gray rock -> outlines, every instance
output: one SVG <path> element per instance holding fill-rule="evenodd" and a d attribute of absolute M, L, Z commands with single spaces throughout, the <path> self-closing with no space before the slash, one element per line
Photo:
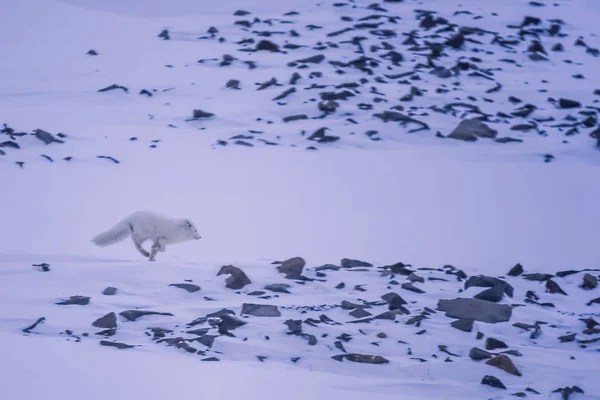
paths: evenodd
<path fill-rule="evenodd" d="M 135 321 L 140 318 L 144 316 L 153 315 L 169 316 L 173 316 L 173 314 L 171 313 L 166 313 L 150 311 L 134 310 L 127 310 L 119 313 L 121 316 L 130 321 Z"/>
<path fill-rule="evenodd" d="M 585 289 L 590 290 L 594 289 L 598 287 L 598 278 L 590 274 L 585 274 L 583 278 L 583 280 L 582 287 Z"/>
<path fill-rule="evenodd" d="M 522 376 L 522 374 L 516 367 L 512 361 L 507 355 L 503 354 L 499 354 L 485 362 L 485 364 L 496 367 L 503 370 L 508 373 L 517 376 Z"/>
<path fill-rule="evenodd" d="M 288 328 L 290 332 L 291 333 L 295 334 L 303 332 L 302 331 L 302 321 L 300 320 L 295 320 L 289 319 L 284 322 L 284 323 Z"/>
<path fill-rule="evenodd" d="M 415 293 L 422 294 L 426 292 L 415 286 L 410 282 L 406 282 L 401 285 L 402 289 L 404 289 Z"/>
<path fill-rule="evenodd" d="M 491 128 L 481 121 L 477 119 L 464 119 L 459 124 L 447 137 L 460 140 L 467 141 L 474 141 L 480 138 L 495 138 L 497 134 L 497 131 Z"/>
<path fill-rule="evenodd" d="M 567 295 L 567 294 L 556 282 L 551 279 L 547 279 L 549 280 L 546 280 L 546 293 Z"/>
<path fill-rule="evenodd" d="M 459 319 L 471 318 L 478 321 L 488 323 L 495 323 L 508 321 L 512 315 L 512 308 L 509 306 L 478 299 L 470 298 L 458 298 L 450 300 L 439 300 L 437 308 L 438 310 L 446 312 L 446 316 Z"/>
<path fill-rule="evenodd" d="M 47 132 L 40 129 L 36 129 L 34 132 L 36 138 L 40 140 L 46 144 L 47 145 L 51 143 L 63 143 L 65 142 L 56 138 L 51 134 Z"/>
<path fill-rule="evenodd" d="M 486 340 L 485 345 L 486 350 L 492 350 L 504 348 L 508 348 L 507 344 L 504 342 L 494 338 L 490 337 L 489 336 Z"/>
<path fill-rule="evenodd" d="M 506 390 L 507 389 L 505 385 L 497 378 L 493 376 L 489 375 L 487 375 L 482 379 L 481 384 L 487 385 L 492 387 Z"/>
<path fill-rule="evenodd" d="M 103 340 L 101 340 L 100 343 L 100 345 L 110 347 L 114 347 L 118 349 L 126 349 L 135 347 L 135 346 L 117 342 L 111 342 Z"/>
<path fill-rule="evenodd" d="M 235 79 L 230 79 L 226 84 L 225 86 L 230 89 L 240 90 L 240 81 Z"/>
<path fill-rule="evenodd" d="M 498 285 L 502 287 L 505 294 L 509 296 L 509 297 L 513 297 L 514 293 L 514 288 L 509 284 L 503 280 L 498 278 L 490 277 L 482 275 L 477 276 L 472 276 L 465 282 L 464 286 L 465 290 L 471 287 L 487 287 L 492 288 Z"/>
<path fill-rule="evenodd" d="M 411 273 L 406 279 L 414 283 L 415 282 L 423 283 L 425 282 L 424 278 L 414 273 Z"/>
<path fill-rule="evenodd" d="M 322 271 L 330 270 L 335 271 L 337 271 L 342 267 L 331 264 L 326 264 L 315 268 L 315 271 L 319 272 Z"/>
<path fill-rule="evenodd" d="M 268 305 L 256 304 L 244 303 L 242 306 L 242 314 L 245 314 L 260 317 L 277 317 L 281 316 L 281 313 L 275 305 Z"/>
<path fill-rule="evenodd" d="M 345 258 L 341 260 L 341 264 L 343 268 L 349 268 L 368 267 L 372 267 L 373 265 L 367 262 L 353 259 L 351 259 Z"/>
<path fill-rule="evenodd" d="M 474 298 L 488 301 L 493 302 L 499 302 L 502 300 L 504 292 L 504 287 L 501 285 L 497 285 L 493 287 L 485 290 L 474 296 Z"/>
<path fill-rule="evenodd" d="M 493 354 L 481 349 L 477 348 L 478 347 L 474 347 L 470 350 L 469 355 L 469 357 L 473 360 L 478 361 L 486 359 L 489 359 L 493 357 Z"/>
<path fill-rule="evenodd" d="M 116 294 L 117 292 L 117 288 L 113 287 L 106 287 L 102 293 L 104 295 L 111 296 Z"/>
<path fill-rule="evenodd" d="M 295 257 L 284 261 L 282 264 L 277 267 L 278 272 L 285 274 L 285 278 L 290 279 L 297 279 L 302 273 L 304 267 L 306 263 L 304 259 L 300 257 Z"/>
<path fill-rule="evenodd" d="M 343 300 L 341 304 L 342 309 L 351 310 L 359 308 L 371 308 L 371 306 L 366 304 L 360 304 L 354 303 L 344 300 Z"/>
<path fill-rule="evenodd" d="M 363 318 L 368 317 L 372 315 L 371 313 L 362 308 L 356 308 L 355 310 L 349 313 L 352 317 L 357 318 Z"/>
<path fill-rule="evenodd" d="M 325 100 L 318 103 L 318 107 L 320 111 L 327 113 L 334 113 L 339 106 L 339 103 L 333 100 Z"/>
<path fill-rule="evenodd" d="M 440 66 L 437 66 L 432 69 L 429 73 L 432 75 L 436 76 L 443 79 L 449 78 L 452 76 L 452 72 L 448 69 L 444 67 Z"/>
<path fill-rule="evenodd" d="M 225 274 L 229 275 L 226 280 L 226 287 L 230 289 L 238 290 L 243 288 L 243 287 L 252 283 L 245 273 L 240 269 L 231 265 L 222 266 L 217 275 L 218 276 Z"/>
<path fill-rule="evenodd" d="M 331 357 L 335 360 L 340 361 L 346 360 L 358 363 L 377 364 L 386 364 L 390 362 L 383 357 L 374 355 L 368 355 L 352 353 L 347 354 L 342 354 Z"/>
<path fill-rule="evenodd" d="M 65 300 L 55 303 L 55 304 L 60 305 L 85 305 L 89 304 L 90 298 L 91 297 L 75 295 L 77 296 L 71 296 L 69 299 Z"/>
<path fill-rule="evenodd" d="M 511 269 L 508 273 L 509 276 L 516 277 L 520 275 L 524 272 L 523 266 L 519 263 L 512 268 Z"/>
<path fill-rule="evenodd" d="M 474 319 L 470 318 L 466 318 L 462 319 L 459 319 L 451 323 L 451 326 L 461 331 L 466 332 L 472 332 L 473 329 Z"/>
<path fill-rule="evenodd" d="M 209 118 L 214 116 L 214 114 L 209 112 L 206 112 L 202 110 L 198 109 L 194 109 L 193 112 L 192 118 L 195 119 Z"/>
<path fill-rule="evenodd" d="M 291 286 L 287 284 L 273 284 L 265 286 L 265 289 L 273 292 L 290 294 L 289 290 L 288 290 Z"/>
<path fill-rule="evenodd" d="M 381 296 L 381 298 L 387 302 L 390 310 L 397 309 L 404 305 L 408 303 L 399 295 L 393 292 L 391 292 Z"/>
<path fill-rule="evenodd" d="M 180 283 L 176 284 L 171 284 L 168 286 L 176 287 L 185 290 L 190 293 L 192 293 L 196 292 L 200 290 L 200 288 L 198 285 L 187 283 Z"/>
<path fill-rule="evenodd" d="M 111 312 L 98 319 L 92 323 L 92 326 L 104 329 L 109 329 L 116 328 L 117 326 L 116 314 L 113 312 Z"/>

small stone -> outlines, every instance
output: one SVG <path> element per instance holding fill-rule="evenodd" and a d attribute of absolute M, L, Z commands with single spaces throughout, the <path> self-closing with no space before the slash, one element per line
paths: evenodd
<path fill-rule="evenodd" d="M 201 289 L 198 285 L 186 283 L 179 283 L 177 284 L 171 284 L 168 286 L 176 287 L 184 290 L 190 293 L 193 293 L 198 291 Z"/>
<path fill-rule="evenodd" d="M 594 289 L 598 287 L 598 278 L 590 274 L 585 274 L 583 278 L 582 288 L 587 289 L 585 290 L 590 290 Z"/>
<path fill-rule="evenodd" d="M 464 119 L 459 124 L 447 137 L 460 140 L 467 141 L 474 141 L 480 138 L 495 138 L 497 134 L 497 131 L 491 128 L 481 121 L 477 119 Z"/>
<path fill-rule="evenodd" d="M 355 318 L 363 318 L 368 317 L 372 315 L 371 313 L 362 308 L 357 308 L 351 312 L 349 314 Z"/>
<path fill-rule="evenodd" d="M 288 290 L 291 286 L 287 284 L 273 284 L 265 286 L 265 289 L 273 292 L 290 294 L 289 290 Z"/>
<path fill-rule="evenodd" d="M 508 373 L 517 376 L 522 376 L 521 372 L 518 370 L 512 361 L 506 354 L 500 354 L 485 362 L 485 364 L 496 367 L 503 370 Z"/>
<path fill-rule="evenodd" d="M 226 287 L 230 289 L 238 290 L 252 283 L 245 273 L 239 268 L 235 267 L 231 265 L 222 266 L 217 275 L 218 276 L 225 274 L 229 275 L 226 280 Z"/>
<path fill-rule="evenodd" d="M 520 275 L 524 272 L 523 266 L 519 263 L 512 267 L 511 269 L 508 273 L 509 276 L 516 277 Z"/>
<path fill-rule="evenodd" d="M 252 315 L 259 317 L 277 317 L 281 316 L 281 313 L 275 305 L 268 305 L 256 304 L 244 303 L 242 306 L 242 314 Z"/>
<path fill-rule="evenodd" d="M 347 354 L 343 354 L 334 356 L 331 357 L 335 360 L 340 361 L 346 360 L 358 363 L 377 364 L 386 364 L 390 362 L 383 357 L 374 355 L 368 355 L 352 353 Z"/>
<path fill-rule="evenodd" d="M 152 311 L 131 310 L 127 310 L 119 313 L 121 316 L 130 321 L 135 321 L 140 318 L 144 316 L 154 315 L 169 316 L 173 316 L 173 314 L 169 313 L 164 313 Z"/>
<path fill-rule="evenodd" d="M 99 328 L 106 329 L 112 329 L 117 327 L 116 313 L 112 312 L 107 314 L 93 322 L 92 321 L 92 326 Z"/>
<path fill-rule="evenodd" d="M 486 350 L 493 350 L 497 349 L 508 348 L 508 346 L 504 342 L 491 337 L 486 338 L 485 346 Z"/>
<path fill-rule="evenodd" d="M 478 347 L 474 347 L 470 350 L 469 355 L 469 357 L 473 360 L 478 361 L 486 359 L 489 359 L 493 357 L 493 354 L 481 349 L 477 348 Z"/>
<path fill-rule="evenodd" d="M 306 263 L 304 259 L 300 257 L 294 257 L 286 260 L 276 268 L 281 273 L 285 274 L 285 279 L 297 279 L 302 273 L 304 267 Z"/>
<path fill-rule="evenodd" d="M 472 298 L 459 298 L 450 300 L 439 300 L 437 309 L 445 312 L 448 317 L 461 319 L 466 318 L 471 318 L 477 321 L 488 323 L 495 323 L 509 321 L 512 314 L 512 310 L 510 306 Z"/>
<path fill-rule="evenodd" d="M 564 109 L 577 108 L 581 107 L 581 103 L 577 101 L 569 99 L 560 98 L 558 102 L 559 107 Z"/>
<path fill-rule="evenodd" d="M 116 294 L 117 292 L 117 288 L 113 287 L 106 287 L 102 293 L 104 295 L 111 296 Z"/>
<path fill-rule="evenodd" d="M 376 336 L 381 339 L 384 339 L 388 337 L 387 334 L 383 333 L 385 332 L 381 332 L 376 335 Z"/>
<path fill-rule="evenodd" d="M 135 346 L 117 342 L 111 342 L 103 340 L 101 340 L 100 343 L 100 345 L 110 347 L 114 347 L 118 349 L 126 349 L 135 347 Z"/>
<path fill-rule="evenodd" d="M 487 385 L 492 387 L 506 390 L 507 389 L 505 385 L 497 378 L 493 376 L 489 375 L 487 375 L 482 379 L 481 384 Z"/>
<path fill-rule="evenodd" d="M 206 112 L 202 110 L 198 109 L 194 109 L 193 111 L 192 118 L 195 119 L 209 118 L 214 116 L 214 114 L 209 112 Z"/>
<path fill-rule="evenodd" d="M 474 319 L 470 318 L 466 318 L 462 319 L 459 319 L 451 323 L 451 326 L 461 331 L 466 332 L 472 332 L 473 329 Z"/>
<path fill-rule="evenodd" d="M 91 297 L 76 295 L 78 296 L 71 296 L 69 299 L 65 300 L 55 303 L 55 304 L 60 305 L 85 305 L 89 304 L 90 298 Z"/>
<path fill-rule="evenodd" d="M 576 339 L 576 333 L 572 333 L 572 334 L 562 336 L 558 337 L 558 338 L 561 343 L 572 342 Z"/>
<path fill-rule="evenodd" d="M 344 268 L 352 268 L 369 267 L 374 266 L 370 263 L 363 261 L 352 259 L 345 258 L 341 260 L 341 266 Z"/>

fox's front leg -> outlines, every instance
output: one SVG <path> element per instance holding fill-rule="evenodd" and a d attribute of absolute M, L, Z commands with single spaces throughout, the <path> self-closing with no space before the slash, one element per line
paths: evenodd
<path fill-rule="evenodd" d="M 149 256 L 149 261 L 155 261 L 155 257 L 158 251 L 164 252 L 166 250 L 166 246 L 164 238 L 157 238 L 157 239 L 152 246 L 150 255 Z"/>

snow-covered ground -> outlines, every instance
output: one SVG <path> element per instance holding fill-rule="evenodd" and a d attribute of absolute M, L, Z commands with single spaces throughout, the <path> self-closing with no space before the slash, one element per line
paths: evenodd
<path fill-rule="evenodd" d="M 600 320 L 600 288 L 582 289 L 581 284 L 599 276 L 600 176 L 599 124 L 600 90 L 597 25 L 600 3 L 582 0 L 548 2 L 447 0 L 389 2 L 351 1 L 247 1 L 19 0 L 5 4 L 0 33 L 0 130 L 0 198 L 0 399 L 34 399 L 42 396 L 59 399 L 316 398 L 502 399 L 519 392 L 534 398 L 562 398 L 554 389 L 577 386 L 570 399 L 600 399 L 598 327 L 585 319 Z M 96 248 L 89 239 L 140 208 L 194 220 L 203 239 L 171 246 L 152 263 L 142 259 L 129 240 L 108 248 Z M 459 270 L 470 276 L 502 276 L 515 289 L 512 296 L 504 295 L 498 304 L 513 306 L 510 321 L 492 324 L 476 320 L 470 334 L 456 329 L 438 308 L 438 300 L 477 295 Z M 520 377 L 468 357 L 473 347 L 484 348 L 488 336 L 507 342 Z M 478 117 L 498 134 L 470 142 L 447 137 L 462 120 Z M 404 298 L 408 312 L 357 324 L 349 313 L 363 308 L 376 317 L 389 310 L 381 296 L 393 291 Z M 190 327 L 189 322 L 226 308 L 247 324 L 225 333 L 212 326 L 212 318 Z M 310 280 L 285 279 L 272 263 L 298 256 L 307 261 L 302 274 Z M 226 288 L 221 265 L 241 267 L 253 283 L 239 290 Z M 278 306 L 280 317 L 263 317 L 241 314 L 244 302 Z M 384 357 L 389 363 L 376 365 L 331 359 L 347 352 Z M 114 311 L 118 328 L 101 336 L 92 321 Z M 518 262 L 529 273 L 548 273 L 539 282 L 505 275 Z M 342 265 L 341 258 L 365 260 L 374 266 L 318 270 L 323 264 Z M 119 312 L 137 309 L 171 313 L 129 321 Z M 411 270 L 426 281 L 414 283 L 424 294 L 402 288 Z M 487 374 L 500 378 L 507 391 L 480 384 Z M 91 297 L 87 305 L 54 304 L 75 295 Z M 400 262 L 410 265 L 389 275 L 381 267 Z M 168 285 L 188 282 L 201 287 L 193 293 Z M 276 293 L 264 288 L 272 284 L 289 284 L 288 293 Z M 136 346 L 123 350 L 99 345 L 100 340 Z M 280 51 L 252 51 L 264 39 Z M 171 330 L 166 343 L 148 328 Z M 194 109 L 212 113 L 212 117 L 192 119 Z M 466 41 L 456 49 L 446 43 L 447 38 Z M 21 331 L 42 317 L 46 319 L 28 332 Z M 114 296 L 101 294 L 109 286 L 118 288 Z M 113 84 L 127 88 L 97 92 Z M 295 62 L 321 54 L 323 60 Z M 522 142 L 498 143 L 507 136 Z M 569 295 L 555 293 L 554 282 Z M 361 307 L 340 306 L 345 299 Z M 239 90 L 225 85 L 238 79 Z M 326 126 L 325 137 L 312 134 Z M 50 264 L 48 273 L 34 265 Z M 572 341 L 557 339 L 575 333 Z M 565 51 L 551 50 L 559 42 Z"/>

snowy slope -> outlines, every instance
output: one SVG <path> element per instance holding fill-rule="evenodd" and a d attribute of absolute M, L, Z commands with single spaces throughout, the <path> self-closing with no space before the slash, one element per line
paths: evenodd
<path fill-rule="evenodd" d="M 466 399 L 528 397 L 561 398 L 560 387 L 573 399 L 600 399 L 600 385 L 595 378 L 599 349 L 600 288 L 584 288 L 600 276 L 597 233 L 600 225 L 598 48 L 596 25 L 600 4 L 582 0 L 544 2 L 427 0 L 374 3 L 365 1 L 143 1 L 23 0 L 7 6 L 0 26 L 1 50 L 0 133 L 0 338 L 0 397 L 13 399 L 52 398 L 266 398 L 357 398 Z M 170 246 L 153 264 L 140 258 L 129 240 L 107 248 L 94 248 L 89 239 L 139 208 L 193 219 L 203 240 Z M 509 322 L 475 322 L 470 333 L 449 325 L 454 319 L 438 309 L 440 300 L 473 297 L 483 290 L 465 278 L 480 275 L 503 278 L 492 285 L 495 291 L 509 283 L 515 290 L 494 300 L 512 311 Z M 484 349 L 489 336 L 507 342 L 510 357 L 523 376 L 515 376 L 469 357 L 473 347 Z M 478 118 L 497 134 L 471 142 L 448 137 L 463 119 Z M 241 268 L 253 282 L 241 289 L 228 289 L 219 270 L 225 264 Z M 273 263 L 299 255 L 307 262 L 300 278 L 286 279 Z M 219 332 L 220 317 L 196 320 L 227 308 L 245 325 Z M 276 306 L 280 317 L 260 317 L 241 313 L 245 302 Z M 351 353 L 381 356 L 388 362 L 380 366 L 331 358 Z M 91 322 L 115 312 L 117 329 L 102 334 Z M 169 313 L 130 321 L 119 312 L 137 309 Z M 401 313 L 381 296 L 393 291 L 407 301 Z M 545 273 L 553 276 L 505 276 L 519 262 L 527 273 Z M 91 297 L 86 305 L 56 305 L 74 295 Z M 490 374 L 501 380 L 507 390 L 480 384 Z M 366 260 L 372 266 L 344 267 L 344 258 Z M 135 346 L 124 350 L 99 345 L 101 340 Z M 201 290 L 191 293 L 170 284 L 197 284 Z M 286 294 L 264 288 L 272 284 L 289 284 Z M 384 318 L 355 323 L 364 312 Z M 419 278 L 414 285 L 426 293 L 414 293 L 406 283 Z M 193 119 L 194 109 L 215 115 Z M 115 296 L 101 294 L 108 286 L 118 288 Z M 26 333 L 22 330 L 42 317 L 46 319 Z M 99 92 L 113 84 L 124 88 Z M 340 270 L 317 268 L 330 263 Z M 261 44 L 277 51 L 255 50 Z M 502 144 L 502 137 L 520 140 Z M 48 263 L 50 271 L 33 266 Z"/>

